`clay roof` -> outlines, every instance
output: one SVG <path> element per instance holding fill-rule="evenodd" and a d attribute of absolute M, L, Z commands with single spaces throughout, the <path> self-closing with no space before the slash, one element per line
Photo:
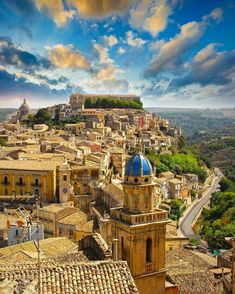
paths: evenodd
<path fill-rule="evenodd" d="M 171 281 L 179 286 L 180 291 L 183 293 L 191 293 L 198 294 L 205 293 L 209 294 L 222 293 L 223 287 L 221 280 L 217 280 L 214 276 L 214 274 L 209 270 L 213 267 L 209 263 L 198 256 L 191 251 L 186 249 L 181 248 L 181 249 L 174 250 L 167 252 L 166 257 L 166 263 L 167 273 Z"/>
<path fill-rule="evenodd" d="M 100 293 L 105 294 L 115 293 L 126 294 L 128 293 L 133 294 L 138 293 L 137 289 L 126 262 L 124 261 L 99 261 L 97 262 L 92 262 L 72 264 L 57 264 L 52 266 L 45 264 L 41 264 L 41 290 L 43 294 L 52 293 L 50 294 L 75 293 L 88 294 L 92 293 L 96 294 Z M 12 269 L 10 268 L 0 272 L 0 281 L 6 285 L 12 283 L 13 289 L 17 289 L 18 293 L 22 293 L 27 287 L 31 286 L 32 288 L 30 293 L 36 293 L 37 277 L 37 264 Z"/>
<path fill-rule="evenodd" d="M 58 165 L 58 162 L 54 161 L 46 161 L 26 160 L 10 160 L 12 161 L 4 160 L 0 160 L 0 169 L 4 169 L 5 170 L 9 169 L 18 170 L 23 170 L 42 171 L 55 170 L 57 165 Z"/>

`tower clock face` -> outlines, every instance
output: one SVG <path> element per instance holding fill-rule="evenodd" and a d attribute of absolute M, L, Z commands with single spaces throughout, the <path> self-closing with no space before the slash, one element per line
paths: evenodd
<path fill-rule="evenodd" d="M 63 190 L 64 193 L 67 193 L 68 191 L 67 187 L 66 189 L 65 187 Z"/>

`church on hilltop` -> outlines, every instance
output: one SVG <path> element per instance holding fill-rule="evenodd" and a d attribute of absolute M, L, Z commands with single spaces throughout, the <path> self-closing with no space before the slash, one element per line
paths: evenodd
<path fill-rule="evenodd" d="M 13 122 L 21 121 L 25 118 L 26 118 L 29 113 L 30 113 L 30 109 L 26 99 L 24 99 L 23 102 L 17 112 L 12 115 L 10 119 Z"/>

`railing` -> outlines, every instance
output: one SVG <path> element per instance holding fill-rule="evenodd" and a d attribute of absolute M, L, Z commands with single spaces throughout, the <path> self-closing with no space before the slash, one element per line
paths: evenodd
<path fill-rule="evenodd" d="M 120 209 L 111 209 L 111 217 L 118 220 L 129 223 L 130 224 L 139 224 L 143 223 L 150 222 L 164 221 L 168 219 L 168 212 L 163 210 L 158 210 L 150 213 L 136 214 L 127 213 Z"/>
<path fill-rule="evenodd" d="M 16 185 L 21 186 L 25 186 L 25 183 L 23 182 L 16 182 Z"/>
<path fill-rule="evenodd" d="M 4 185 L 10 185 L 10 182 L 8 182 L 2 181 L 1 184 Z"/>
<path fill-rule="evenodd" d="M 32 183 L 31 186 L 36 187 L 41 187 L 43 185 L 39 183 Z"/>

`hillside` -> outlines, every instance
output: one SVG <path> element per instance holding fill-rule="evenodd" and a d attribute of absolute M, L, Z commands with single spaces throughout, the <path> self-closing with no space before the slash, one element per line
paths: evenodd
<path fill-rule="evenodd" d="M 7 115 L 12 113 L 16 111 L 18 109 L 10 108 L 11 109 L 6 108 L 2 108 L 1 110 L 0 108 L 0 122 L 2 122 L 6 120 L 7 119 Z"/>
<path fill-rule="evenodd" d="M 200 153 L 209 157 L 213 165 L 221 169 L 224 175 L 235 182 L 235 124 L 230 126 L 222 127 L 215 129 L 213 129 L 207 132 L 202 134 L 196 133 L 190 138 L 189 142 L 194 145 L 194 146 Z"/>
<path fill-rule="evenodd" d="M 208 110 L 184 109 L 156 109 L 147 109 L 151 112 L 153 112 L 157 115 L 161 117 L 169 120 L 173 126 L 177 126 L 177 125 L 181 127 L 186 137 L 190 138 L 196 133 L 205 133 L 213 129 L 221 127 L 235 125 L 235 109 Z"/>

